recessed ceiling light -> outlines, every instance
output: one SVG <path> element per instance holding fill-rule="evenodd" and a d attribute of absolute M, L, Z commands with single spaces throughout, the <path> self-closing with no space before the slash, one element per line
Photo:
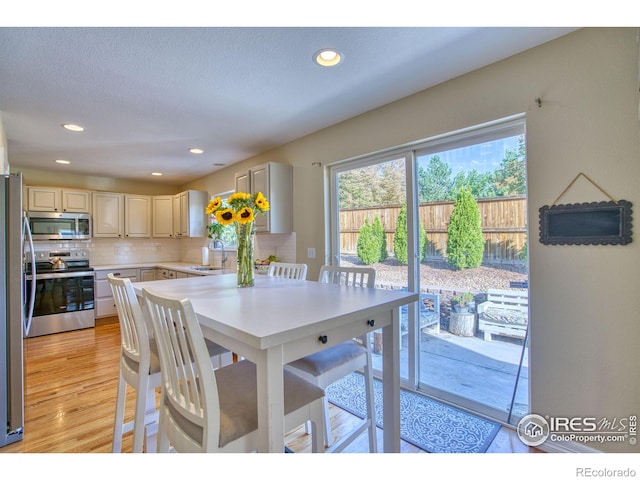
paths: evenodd
<path fill-rule="evenodd" d="M 323 49 L 316 52 L 313 57 L 314 62 L 321 66 L 328 67 L 337 65 L 342 62 L 343 57 L 337 50 L 331 49 Z"/>
<path fill-rule="evenodd" d="M 161 176 L 164 175 L 160 172 L 152 172 L 151 175 L 154 176 Z"/>
<path fill-rule="evenodd" d="M 199 148 L 192 148 L 188 150 L 190 151 L 189 152 L 193 154 L 201 154 L 205 151 Z"/>
<path fill-rule="evenodd" d="M 85 130 L 85 128 L 81 126 L 74 124 L 62 124 L 61 126 L 66 129 L 72 131 L 77 132 L 81 132 Z"/>
<path fill-rule="evenodd" d="M 61 159 L 59 159 L 55 160 L 56 163 L 61 164 L 67 165 L 71 163 L 70 161 Z"/>

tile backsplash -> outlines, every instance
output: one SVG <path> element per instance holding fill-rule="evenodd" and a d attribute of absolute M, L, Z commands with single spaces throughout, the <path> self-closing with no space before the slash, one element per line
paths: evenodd
<path fill-rule="evenodd" d="M 202 247 L 209 245 L 210 240 L 206 238 L 189 238 L 180 240 L 159 238 L 119 239 L 95 238 L 89 241 L 67 242 L 34 242 L 34 249 L 38 251 L 45 250 L 88 249 L 90 253 L 90 264 L 95 266 L 102 265 L 115 265 L 162 262 L 184 262 L 198 264 L 202 264 Z M 296 262 L 296 237 L 294 232 L 290 234 L 271 234 L 256 235 L 255 252 L 255 257 L 261 259 L 266 258 L 270 255 L 276 255 L 281 262 Z M 210 251 L 209 260 L 211 265 L 220 266 L 222 254 L 221 250 Z M 227 258 L 227 266 L 235 264 L 236 260 L 236 250 L 225 251 Z"/>

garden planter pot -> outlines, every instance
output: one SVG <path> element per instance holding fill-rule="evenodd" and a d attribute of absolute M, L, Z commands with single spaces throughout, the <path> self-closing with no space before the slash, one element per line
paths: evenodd
<path fill-rule="evenodd" d="M 450 316 L 449 327 L 449 331 L 454 334 L 461 336 L 470 337 L 474 336 L 475 332 L 475 314 L 466 312 L 466 313 L 451 312 Z"/>

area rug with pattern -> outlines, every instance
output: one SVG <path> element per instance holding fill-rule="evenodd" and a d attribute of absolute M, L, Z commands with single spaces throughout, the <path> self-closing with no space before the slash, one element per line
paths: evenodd
<path fill-rule="evenodd" d="M 424 450 L 434 453 L 484 453 L 491 443 L 500 429 L 500 425 L 449 406 L 420 394 L 400 389 L 400 430 L 402 439 Z M 361 373 L 353 373 L 329 386 L 326 390 L 327 399 L 335 405 L 361 418 L 365 416 L 366 408 L 364 378 Z M 376 419 L 378 427 L 382 428 L 382 383 L 375 378 L 374 383 L 374 395 L 376 410 Z"/>

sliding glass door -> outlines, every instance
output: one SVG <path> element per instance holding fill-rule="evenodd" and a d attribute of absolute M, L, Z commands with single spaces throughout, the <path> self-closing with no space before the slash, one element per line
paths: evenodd
<path fill-rule="evenodd" d="M 401 374 L 403 387 L 419 390 L 445 401 L 506 421 L 514 422 L 528 411 L 528 368 L 526 300 L 517 320 L 520 324 L 496 334 L 491 329 L 494 322 L 513 322 L 516 317 L 509 314 L 501 320 L 499 309 L 487 309 L 490 291 L 528 292 L 528 267 L 526 253 L 526 162 L 523 119 L 519 119 L 450 136 L 382 155 L 374 155 L 330 167 L 331 191 L 331 257 L 334 264 L 361 266 L 370 265 L 376 268 L 376 288 L 406 289 L 420 293 L 420 302 L 401 311 Z M 379 334 L 373 334 L 374 365 L 381 366 L 383 353 Z M 458 312 L 456 305 L 466 299 L 471 307 L 469 312 Z M 479 232 L 472 236 L 470 220 Z"/>

